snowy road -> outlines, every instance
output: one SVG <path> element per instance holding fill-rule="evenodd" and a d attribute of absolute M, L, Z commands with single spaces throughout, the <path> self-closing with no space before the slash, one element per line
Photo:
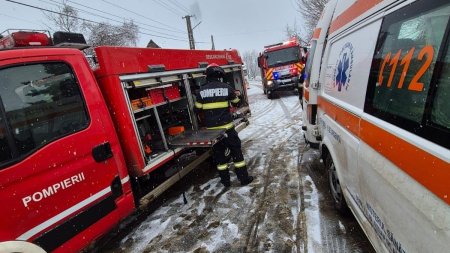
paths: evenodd
<path fill-rule="evenodd" d="M 240 133 L 250 174 L 255 176 L 255 181 L 248 186 L 240 187 L 236 177 L 232 172 L 232 188 L 225 192 L 214 169 L 199 169 L 190 175 L 162 198 L 161 203 L 155 205 L 143 214 L 137 215 L 104 247 L 95 251 L 102 252 L 373 252 L 372 247 L 353 217 L 341 217 L 334 209 L 328 190 L 326 173 L 318 158 L 318 152 L 305 145 L 301 132 L 301 107 L 298 97 L 288 92 L 282 93 L 271 100 L 266 98 L 259 83 L 253 83 L 248 91 L 252 113 L 249 126 Z M 189 203 L 184 204 L 181 195 L 184 189 Z"/>

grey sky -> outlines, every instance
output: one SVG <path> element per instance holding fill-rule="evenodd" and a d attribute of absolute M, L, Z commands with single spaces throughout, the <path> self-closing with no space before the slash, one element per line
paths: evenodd
<path fill-rule="evenodd" d="M 139 23 L 140 31 L 138 46 L 145 46 L 151 38 L 161 46 L 167 48 L 188 48 L 186 29 L 186 22 L 180 17 L 187 13 L 182 11 L 183 6 L 189 9 L 191 13 L 197 8 L 201 11 L 195 11 L 197 18 L 192 20 L 193 26 L 202 21 L 200 25 L 193 30 L 197 49 L 211 49 L 210 34 L 214 35 L 216 49 L 235 48 L 242 52 L 253 49 L 261 51 L 265 45 L 282 41 L 285 37 L 284 31 L 287 23 L 292 25 L 295 21 L 300 28 L 302 17 L 295 9 L 295 0 L 163 0 L 70 0 L 68 4 L 78 8 L 117 20 L 122 20 L 116 16 L 127 18 L 132 18 Z M 43 13 L 39 10 L 0 0 L 0 32 L 10 28 L 21 29 L 19 28 L 45 29 L 49 23 Z M 55 10 L 55 2 L 61 3 L 61 0 L 15 0 L 15 1 L 43 8 Z M 106 21 L 112 24 L 116 23 L 79 11 L 79 17 L 102 22 Z M 165 37 L 170 37 L 174 36 L 181 41 L 153 37 L 147 34 L 158 34 Z M 108 13 L 104 14 L 92 9 L 88 9 L 80 5 L 88 6 Z M 172 7 L 171 11 L 162 6 L 161 2 Z M 118 6 L 137 13 L 131 13 L 117 7 Z M 161 27 L 169 30 L 159 29 L 151 26 Z M 172 3 L 178 3 L 179 7 L 175 7 Z M 154 22 L 149 19 L 155 20 L 161 23 Z"/>

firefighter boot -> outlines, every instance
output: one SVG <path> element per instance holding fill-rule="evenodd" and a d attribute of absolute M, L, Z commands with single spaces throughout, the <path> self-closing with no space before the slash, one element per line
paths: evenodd
<path fill-rule="evenodd" d="M 244 186 L 250 184 L 253 180 L 254 179 L 253 176 L 249 176 L 247 170 L 246 166 L 245 166 L 241 168 L 237 168 L 236 167 L 235 172 L 242 186 Z"/>
<path fill-rule="evenodd" d="M 219 172 L 220 180 L 221 178 L 221 183 L 226 187 L 230 187 L 231 185 L 230 180 L 230 176 L 228 168 L 227 170 L 221 170 L 217 171 Z"/>

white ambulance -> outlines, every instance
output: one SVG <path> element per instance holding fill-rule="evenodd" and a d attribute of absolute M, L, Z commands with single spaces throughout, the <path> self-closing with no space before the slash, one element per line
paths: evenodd
<path fill-rule="evenodd" d="M 332 0 L 327 5 L 315 30 L 307 64 L 303 104 L 304 110 L 303 128 L 307 142 L 320 147 L 322 157 L 328 170 L 331 192 L 338 210 L 345 212 L 349 208 L 378 252 L 450 252 L 450 45 L 450 0 Z"/>

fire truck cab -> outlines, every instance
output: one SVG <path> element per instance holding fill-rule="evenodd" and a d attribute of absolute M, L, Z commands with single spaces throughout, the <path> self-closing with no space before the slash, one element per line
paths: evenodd
<path fill-rule="evenodd" d="M 0 42 L 0 67 L 0 198 L 3 202 L 0 212 L 0 252 L 78 252 L 116 226 L 139 206 L 153 200 L 210 156 L 211 147 L 223 137 L 224 131 L 220 130 L 211 131 L 203 130 L 201 119 L 194 110 L 194 94 L 205 81 L 204 70 L 208 63 L 220 64 L 226 72 L 225 80 L 241 94 L 241 102 L 238 108 L 233 108 L 235 128 L 239 131 L 248 124 L 246 117 L 250 114 L 242 71 L 242 62 L 237 51 L 190 50 L 105 47 L 96 48 L 97 66 L 93 71 L 81 50 L 65 47 L 70 45 L 81 48 L 86 44 L 81 34 L 58 33 L 51 39 L 46 33 L 34 31 L 16 31 L 7 33 Z"/>
<path fill-rule="evenodd" d="M 305 53 L 304 49 L 296 39 L 292 39 L 292 40 L 281 43 L 265 46 L 265 50 L 258 56 L 258 66 L 261 70 L 261 74 L 264 94 L 270 99 L 272 98 L 275 91 L 282 90 L 291 90 L 301 94 L 302 84 L 300 80 L 305 61 Z"/>

